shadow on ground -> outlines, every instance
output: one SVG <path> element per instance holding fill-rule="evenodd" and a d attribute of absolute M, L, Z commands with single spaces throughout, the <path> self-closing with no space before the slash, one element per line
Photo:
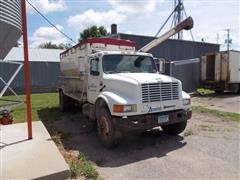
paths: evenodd
<path fill-rule="evenodd" d="M 181 148 L 187 144 L 183 141 L 183 137 L 179 136 L 169 136 L 164 134 L 160 129 L 156 129 L 140 134 L 136 135 L 132 135 L 124 138 L 120 144 L 114 149 L 109 150 L 104 148 L 101 144 L 96 131 L 95 124 L 91 123 L 85 118 L 77 111 L 71 113 L 63 114 L 59 112 L 55 119 L 53 117 L 49 118 L 47 114 L 53 111 L 56 115 L 56 109 L 42 109 L 38 111 L 39 117 L 43 122 L 47 129 L 52 135 L 53 128 L 56 129 L 64 134 L 68 134 L 69 137 L 67 141 L 62 142 L 65 149 L 78 151 L 82 153 L 87 156 L 90 160 L 94 161 L 98 166 L 103 167 L 116 167 L 151 158 L 159 158 L 165 156 L 170 152 L 175 150 Z"/>

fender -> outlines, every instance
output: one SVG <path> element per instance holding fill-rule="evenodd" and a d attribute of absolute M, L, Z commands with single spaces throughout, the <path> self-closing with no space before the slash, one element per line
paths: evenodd
<path fill-rule="evenodd" d="M 101 92 L 97 98 L 96 103 L 99 98 L 100 98 L 104 100 L 108 107 L 111 114 L 114 115 L 120 115 L 113 112 L 113 108 L 112 108 L 114 104 L 135 104 L 137 103 L 134 99 L 130 97 L 124 96 L 116 92 L 104 91 L 105 92 Z"/>
<path fill-rule="evenodd" d="M 190 99 L 190 95 L 187 93 L 183 91 L 182 92 L 182 99 Z"/>
<path fill-rule="evenodd" d="M 182 92 L 182 100 L 187 99 L 191 99 L 190 95 L 187 93 L 183 91 Z M 191 109 L 191 104 L 187 105 L 182 107 L 187 110 L 191 110 L 192 108 Z"/>

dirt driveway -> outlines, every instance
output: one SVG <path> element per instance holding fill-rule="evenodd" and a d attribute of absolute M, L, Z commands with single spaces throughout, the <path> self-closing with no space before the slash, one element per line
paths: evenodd
<path fill-rule="evenodd" d="M 195 96 L 191 98 L 192 102 L 193 105 L 198 106 L 204 106 L 213 109 L 230 112 L 236 113 L 240 113 L 240 95 L 238 94 L 232 93 L 216 94 L 212 93 L 214 94 L 211 94 L 203 96 Z"/>
<path fill-rule="evenodd" d="M 227 121 L 214 116 L 194 113 L 192 118 L 189 122 L 187 129 L 181 136 L 167 136 L 158 129 L 141 134 L 129 137 L 122 142 L 116 149 L 108 150 L 101 145 L 96 132 L 90 124 L 82 117 L 77 115 L 74 117 L 56 121 L 54 126 L 63 131 L 71 134 L 71 137 L 65 146 L 71 150 L 82 152 L 91 160 L 97 164 L 97 169 L 101 177 L 105 179 L 194 179 L 200 179 L 204 178 L 213 179 L 240 179 L 239 152 L 239 123 L 232 121 Z"/>

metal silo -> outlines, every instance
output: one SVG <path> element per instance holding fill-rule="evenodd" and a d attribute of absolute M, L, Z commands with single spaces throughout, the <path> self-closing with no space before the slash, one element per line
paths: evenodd
<path fill-rule="evenodd" d="M 16 44 L 22 33 L 21 28 L 21 1 L 19 0 L 0 0 L 0 60 L 3 60 L 4 58 L 15 44 Z"/>

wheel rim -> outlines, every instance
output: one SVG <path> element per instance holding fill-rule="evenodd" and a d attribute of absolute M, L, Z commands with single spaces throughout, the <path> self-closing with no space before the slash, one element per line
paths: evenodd
<path fill-rule="evenodd" d="M 109 127 L 108 122 L 106 118 L 107 117 L 102 116 L 100 119 L 99 124 L 99 129 L 98 127 L 100 135 L 103 137 L 108 137 L 109 135 Z"/>

